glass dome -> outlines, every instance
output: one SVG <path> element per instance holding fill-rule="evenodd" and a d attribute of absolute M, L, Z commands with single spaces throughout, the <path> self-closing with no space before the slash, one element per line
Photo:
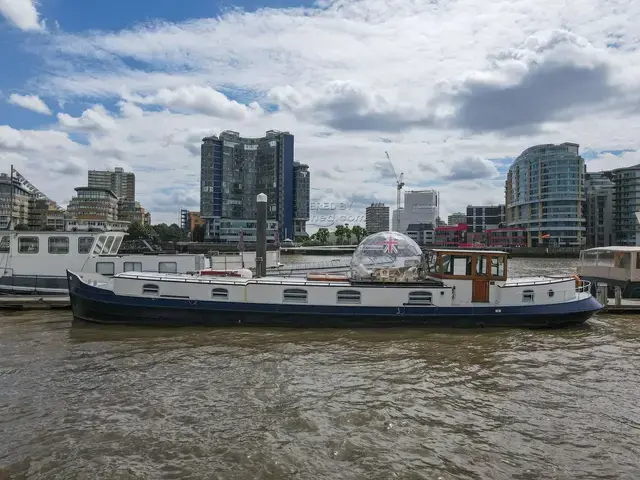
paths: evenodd
<path fill-rule="evenodd" d="M 373 234 L 363 239 L 355 251 L 350 262 L 351 278 L 356 279 L 370 278 L 376 269 L 394 267 L 403 269 L 415 266 L 420 263 L 422 252 L 418 244 L 408 236 L 398 232 L 389 231 Z"/>

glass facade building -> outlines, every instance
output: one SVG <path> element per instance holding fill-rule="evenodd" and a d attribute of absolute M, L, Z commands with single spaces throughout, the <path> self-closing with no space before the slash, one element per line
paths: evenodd
<path fill-rule="evenodd" d="M 268 199 L 267 209 L 268 219 L 277 221 L 280 239 L 294 236 L 294 216 L 295 208 L 294 185 L 295 180 L 294 165 L 294 136 L 287 132 L 269 130 L 264 137 L 256 138 L 241 137 L 238 132 L 224 131 L 218 136 L 204 137 L 201 149 L 201 183 L 200 208 L 201 216 L 205 223 L 205 239 L 212 241 L 222 241 L 221 226 L 222 220 L 255 220 L 257 215 L 256 197 L 260 193 L 266 194 Z"/>
<path fill-rule="evenodd" d="M 613 203 L 614 189 L 613 174 L 610 172 L 587 172 L 585 176 L 586 206 L 585 210 L 586 222 L 586 244 L 587 248 L 610 246 L 614 244 L 613 233 Z"/>
<path fill-rule="evenodd" d="M 309 166 L 298 162 L 294 162 L 294 234 L 296 238 L 301 237 L 307 237 L 306 224 L 310 217 L 310 177 Z"/>
<path fill-rule="evenodd" d="M 586 198 L 584 186 L 585 166 L 583 158 L 579 154 L 579 145 L 574 143 L 563 143 L 558 145 L 550 144 L 534 146 L 527 149 L 514 161 L 507 175 L 505 198 L 506 202 L 506 221 L 509 227 L 518 227 L 527 229 L 529 246 L 553 244 L 564 246 L 584 246 L 586 223 L 584 212 Z"/>
<path fill-rule="evenodd" d="M 629 167 L 616 169 L 611 172 L 614 184 L 613 203 L 613 230 L 615 233 L 615 245 L 627 245 L 631 246 L 640 245 L 640 225 L 636 216 L 636 212 L 640 212 L 640 165 L 636 165 Z"/>

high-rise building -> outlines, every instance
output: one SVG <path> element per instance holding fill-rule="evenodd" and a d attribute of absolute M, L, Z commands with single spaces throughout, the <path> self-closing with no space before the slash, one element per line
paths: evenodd
<path fill-rule="evenodd" d="M 585 232 L 586 222 L 584 216 L 585 197 L 584 182 L 585 167 L 583 158 L 579 154 L 579 145 L 574 143 L 563 143 L 558 145 L 550 144 L 533 146 L 522 152 L 509 169 L 506 184 L 506 221 L 509 227 L 521 227 L 527 229 L 530 246 L 541 245 L 545 242 L 567 246 L 583 246 L 585 241 Z"/>
<path fill-rule="evenodd" d="M 112 171 L 89 170 L 88 175 L 88 187 L 93 188 L 99 188 L 111 190 L 115 194 L 118 199 L 122 199 L 130 201 L 135 201 L 135 174 L 131 172 L 124 172 L 123 167 L 117 167 Z"/>
<path fill-rule="evenodd" d="M 420 190 L 418 191 L 406 191 L 404 197 L 404 205 L 400 209 L 400 233 L 406 233 L 409 224 L 436 224 L 436 220 L 439 215 L 439 193 L 435 190 Z M 393 211 L 394 220 L 392 224 L 393 231 L 397 229 L 397 209 Z"/>
<path fill-rule="evenodd" d="M 306 230 L 306 224 L 310 217 L 310 177 L 309 166 L 298 162 L 294 162 L 294 215 L 294 234 L 296 238 L 301 237 L 308 237 Z"/>
<path fill-rule="evenodd" d="M 116 194 L 109 189 L 98 187 L 75 187 L 77 195 L 72 198 L 68 206 L 68 213 L 76 219 L 103 221 L 113 221 L 117 220 L 118 206 L 118 200 Z"/>
<path fill-rule="evenodd" d="M 267 208 L 268 220 L 276 220 L 281 240 L 295 236 L 294 220 L 295 210 L 294 187 L 295 182 L 294 159 L 294 136 L 288 132 L 269 130 L 264 137 L 256 138 L 241 137 L 238 132 L 224 131 L 218 136 L 204 137 L 201 149 L 201 217 L 205 222 L 206 240 L 219 241 L 222 237 L 220 230 L 221 220 L 255 220 L 257 215 L 256 197 L 260 193 L 266 194 L 268 199 Z M 240 232 L 237 222 L 230 222 L 238 231 L 234 233 L 227 232 L 225 238 L 239 238 Z M 298 213 L 304 218 L 305 207 L 301 205 Z M 306 187 L 300 185 L 301 198 Z M 298 167 L 301 177 L 304 168 Z"/>
<path fill-rule="evenodd" d="M 457 212 L 448 216 L 448 225 L 452 225 L 465 224 L 467 223 L 467 216 L 465 213 Z"/>
<path fill-rule="evenodd" d="M 613 201 L 615 186 L 613 181 L 614 175 L 610 172 L 587 172 L 585 175 L 585 182 L 586 204 L 585 208 L 586 224 L 586 244 L 587 248 L 599 247 L 612 245 L 614 241 L 613 234 Z"/>
<path fill-rule="evenodd" d="M 365 220 L 367 233 L 370 234 L 381 232 L 389 231 L 389 207 L 384 205 L 383 203 L 371 203 L 371 205 L 366 208 Z"/>
<path fill-rule="evenodd" d="M 466 218 L 465 222 L 468 226 L 468 232 L 473 233 L 483 233 L 489 230 L 498 229 L 505 221 L 505 205 L 468 205 L 466 211 Z"/>
<path fill-rule="evenodd" d="M 616 169 L 611 172 L 614 184 L 613 205 L 613 230 L 615 238 L 615 245 L 626 245 L 631 246 L 640 245 L 640 225 L 636 216 L 636 212 L 640 212 L 640 164 L 634 166 Z"/>
<path fill-rule="evenodd" d="M 19 225 L 26 227 L 28 224 L 29 202 L 32 197 L 31 193 L 21 185 L 20 181 L 14 177 L 12 182 L 11 176 L 4 173 L 0 175 L 0 229 L 14 228 Z"/>

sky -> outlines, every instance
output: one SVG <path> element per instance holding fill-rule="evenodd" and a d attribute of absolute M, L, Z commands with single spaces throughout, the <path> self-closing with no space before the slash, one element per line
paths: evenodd
<path fill-rule="evenodd" d="M 47 195 L 64 206 L 74 193 L 73 188 L 87 184 L 87 170 L 121 166 L 136 174 L 137 199 L 151 212 L 153 223 L 178 222 L 180 208 L 198 210 L 201 137 L 232 129 L 247 137 L 261 136 L 270 128 L 295 134 L 295 159 L 310 166 L 312 207 L 309 231 L 315 231 L 322 215 L 334 214 L 356 224 L 372 201 L 396 205 L 395 179 L 384 152 L 388 152 L 397 173 L 404 172 L 405 190 L 435 188 L 441 192 L 441 216 L 464 210 L 468 204 L 503 204 L 505 173 L 515 157 L 532 144 L 577 142 L 591 172 L 640 163 L 640 3 L 636 0 L 575 0 L 569 3 L 546 0 L 276 0 L 272 1 L 150 0 L 95 2 L 83 0 L 0 0 L 0 172 L 9 173 L 10 164 Z"/>

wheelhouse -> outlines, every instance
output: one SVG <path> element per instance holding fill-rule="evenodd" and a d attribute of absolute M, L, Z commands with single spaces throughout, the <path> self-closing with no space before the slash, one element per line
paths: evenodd
<path fill-rule="evenodd" d="M 427 263 L 429 267 L 429 274 L 434 277 L 445 279 L 499 281 L 506 281 L 508 256 L 506 252 L 498 251 L 433 249 L 427 252 Z"/>

